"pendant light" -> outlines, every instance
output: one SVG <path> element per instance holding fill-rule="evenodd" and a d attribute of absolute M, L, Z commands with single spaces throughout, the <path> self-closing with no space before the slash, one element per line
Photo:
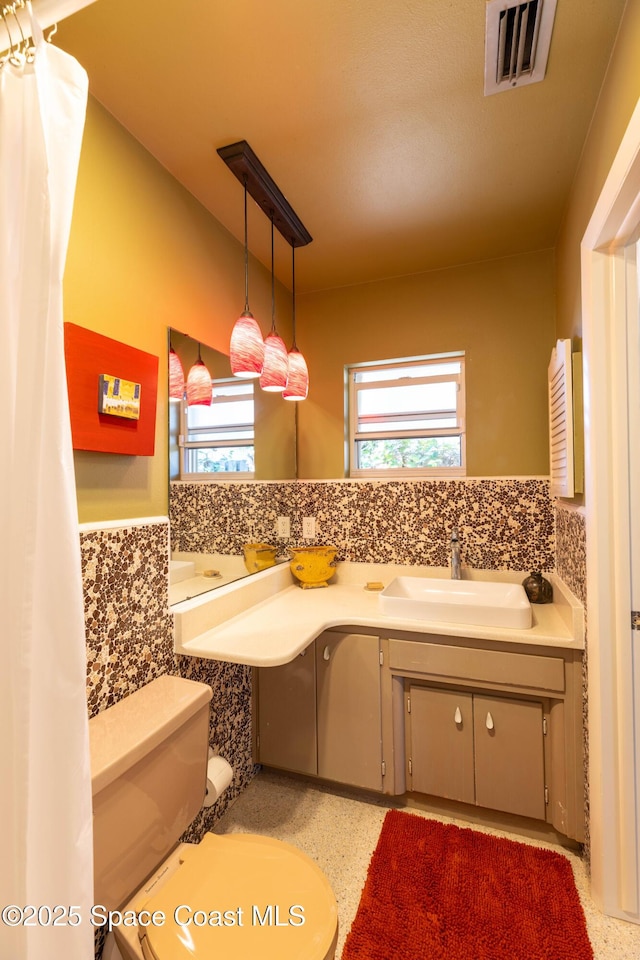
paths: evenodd
<path fill-rule="evenodd" d="M 186 391 L 187 402 L 188 406 L 202 405 L 209 406 L 212 401 L 213 392 L 211 376 L 206 366 L 201 358 L 201 347 L 198 343 L 198 360 L 193 365 L 190 370 L 187 378 Z"/>
<path fill-rule="evenodd" d="M 230 344 L 230 363 L 233 376 L 244 379 L 255 379 L 261 375 L 264 357 L 264 344 L 261 331 L 249 308 L 248 291 L 248 238 L 247 215 L 247 179 L 245 174 L 244 181 L 244 251 L 245 273 L 245 304 L 244 311 L 236 322 L 233 329 Z"/>
<path fill-rule="evenodd" d="M 184 396 L 185 386 L 185 380 L 183 367 L 179 357 L 171 345 L 170 347 L 169 360 L 169 399 L 175 399 L 182 400 Z"/>
<path fill-rule="evenodd" d="M 262 374 L 259 382 L 262 389 L 268 392 L 283 392 L 287 383 L 288 363 L 288 354 L 284 342 L 277 333 L 275 323 L 275 286 L 274 263 L 274 234 L 273 211 L 271 211 L 271 267 L 272 289 L 272 324 L 270 332 L 264 342 L 264 364 Z"/>
<path fill-rule="evenodd" d="M 298 350 L 296 342 L 296 311 L 295 288 L 295 246 L 292 242 L 292 324 L 293 342 L 288 357 L 288 375 L 286 387 L 283 393 L 284 400 L 299 401 L 307 398 L 309 381 L 307 365 L 303 354 Z"/>

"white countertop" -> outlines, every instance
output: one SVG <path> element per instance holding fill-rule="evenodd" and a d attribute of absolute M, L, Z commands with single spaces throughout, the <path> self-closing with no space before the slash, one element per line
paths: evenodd
<path fill-rule="evenodd" d="M 553 577 L 554 604 L 532 605 L 533 627 L 523 630 L 396 618 L 383 615 L 379 606 L 379 593 L 366 591 L 364 584 L 372 579 L 386 584 L 395 576 L 407 573 L 420 576 L 447 576 L 447 572 L 435 568 L 405 567 L 389 564 L 342 563 L 328 588 L 304 590 L 297 586 L 287 566 L 271 568 L 247 579 L 174 607 L 176 652 L 187 655 L 257 666 L 277 666 L 291 661 L 326 629 L 342 627 L 359 627 L 378 635 L 397 632 L 491 640 L 497 643 L 522 644 L 580 650 L 585 646 L 582 607 L 558 578 Z M 493 579 L 519 583 L 527 573 L 465 570 L 464 575 L 470 579 Z"/>

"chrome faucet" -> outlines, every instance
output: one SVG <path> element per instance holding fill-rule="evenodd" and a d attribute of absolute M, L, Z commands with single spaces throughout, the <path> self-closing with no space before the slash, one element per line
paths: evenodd
<path fill-rule="evenodd" d="M 461 566 L 460 543 L 458 537 L 458 530 L 454 527 L 452 530 L 450 542 L 451 546 L 451 578 L 457 580 L 461 580 Z"/>

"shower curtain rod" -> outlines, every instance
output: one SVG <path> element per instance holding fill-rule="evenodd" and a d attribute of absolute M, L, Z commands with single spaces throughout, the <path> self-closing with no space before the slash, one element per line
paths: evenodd
<path fill-rule="evenodd" d="M 42 28 L 47 29 L 62 20 L 97 1 L 95 0 L 32 0 L 32 6 L 35 17 Z M 32 35 L 24 0 L 17 0 L 11 3 L 4 3 L 0 0 L 0 5 L 9 17 L 15 17 L 19 24 L 16 34 L 16 39 L 22 40 L 20 30 L 26 39 Z M 0 56 L 9 51 L 9 47 L 5 29 L 0 22 Z M 8 28 L 11 29 L 11 21 Z"/>

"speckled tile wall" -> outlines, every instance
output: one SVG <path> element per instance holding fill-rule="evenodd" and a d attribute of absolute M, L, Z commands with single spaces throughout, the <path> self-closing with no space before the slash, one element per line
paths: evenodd
<path fill-rule="evenodd" d="M 238 554 L 247 540 L 272 540 L 277 515 L 291 517 L 291 544 L 302 541 L 302 517 L 315 516 L 319 540 L 336 543 L 342 559 L 446 565 L 451 527 L 459 527 L 465 564 L 484 568 L 555 569 L 580 600 L 586 601 L 585 517 L 577 510 L 552 505 L 545 479 L 489 479 L 485 480 L 380 481 L 172 484 L 170 501 L 175 549 Z M 251 729 L 251 669 L 244 666 L 173 655 L 173 620 L 168 607 L 169 525 L 165 521 L 103 526 L 81 532 L 87 647 L 87 696 L 90 717 L 164 673 L 174 673 L 210 684 L 212 693 L 210 745 L 234 766 L 234 782 L 217 804 L 199 814 L 184 839 L 197 840 L 213 826 L 253 777 Z M 585 800 L 588 825 L 588 795 Z"/>
<path fill-rule="evenodd" d="M 302 517 L 312 516 L 316 518 L 317 541 L 337 545 L 340 559 L 369 562 L 425 563 L 434 566 L 447 566 L 450 532 L 456 525 L 461 539 L 463 565 L 479 568 L 556 571 L 576 596 L 586 605 L 586 535 L 584 514 L 571 505 L 550 499 L 548 481 L 539 478 L 448 479 L 408 481 L 328 481 L 172 483 L 170 497 L 173 547 L 184 551 L 238 554 L 247 540 L 273 541 L 276 519 L 280 514 L 291 519 L 291 538 L 277 541 L 279 548 L 302 542 Z M 587 658 L 585 650 L 583 665 L 583 707 L 587 857 L 589 843 Z"/>
<path fill-rule="evenodd" d="M 556 537 L 556 571 L 579 600 L 586 606 L 586 529 L 585 516 L 580 510 L 563 505 L 562 501 L 558 501 L 555 511 Z"/>
<path fill-rule="evenodd" d="M 291 533 L 289 540 L 278 540 L 279 548 L 302 543 L 302 517 L 311 516 L 316 518 L 317 541 L 336 545 L 339 559 L 366 562 L 424 563 L 435 566 L 447 566 L 451 528 L 458 527 L 462 548 L 463 565 L 486 569 L 551 570 L 555 569 L 555 536 L 553 512 L 547 480 L 490 478 L 401 481 L 294 481 L 249 483 L 217 481 L 209 483 L 175 482 L 171 485 L 170 506 L 173 548 L 181 551 L 240 554 L 243 543 L 253 540 L 273 541 L 277 516 L 290 517 Z"/>
<path fill-rule="evenodd" d="M 244 789 L 254 774 L 251 738 L 251 671 L 248 667 L 174 655 L 173 649 L 173 619 L 168 606 L 169 524 L 165 521 L 121 526 L 105 525 L 102 529 L 82 530 L 81 535 L 87 652 L 87 695 L 89 715 L 93 716 L 164 673 L 175 674 L 208 683 L 212 689 L 210 744 L 234 767 L 234 781 L 217 803 L 200 814 L 189 831 L 189 839 L 199 839 L 219 818 L 232 800 Z"/>
<path fill-rule="evenodd" d="M 589 750 L 588 727 L 588 632 L 586 618 L 587 609 L 586 566 L 586 520 L 583 511 L 558 501 L 555 510 L 556 538 L 556 570 L 558 574 L 585 607 L 585 646 L 582 662 L 583 745 L 583 756 L 585 779 L 585 842 L 584 847 L 587 866 L 589 863 L 590 840 L 589 831 L 590 818 L 589 799 Z"/>
<path fill-rule="evenodd" d="M 182 550 L 239 553 L 244 541 L 272 539 L 277 515 L 291 517 L 291 543 L 301 542 L 303 516 L 316 517 L 319 539 L 336 543 L 342 559 L 447 565 L 450 528 L 458 525 L 463 547 L 463 563 L 481 568 L 556 569 L 556 523 L 558 527 L 558 570 L 577 595 L 584 596 L 584 518 L 574 512 L 553 509 L 545 479 L 460 480 L 310 482 L 172 484 L 171 499 L 174 545 Z M 87 637 L 87 697 L 91 717 L 163 673 L 174 673 L 207 682 L 213 689 L 210 743 L 235 769 L 234 783 L 217 804 L 199 816 L 189 833 L 194 840 L 213 824 L 254 775 L 251 744 L 251 670 L 246 667 L 174 655 L 168 596 L 169 525 L 164 521 L 138 524 L 109 525 L 81 532 Z"/>
<path fill-rule="evenodd" d="M 172 633 L 173 625 L 166 598 L 168 571 L 168 525 L 159 523 L 81 532 L 81 541 L 87 649 L 87 697 L 90 717 L 94 715 L 160 675 L 174 672 Z"/>
<path fill-rule="evenodd" d="M 210 744 L 214 750 L 229 762 L 235 771 L 231 785 L 213 806 L 200 812 L 183 838 L 186 842 L 197 842 L 223 814 L 231 802 L 245 789 L 257 770 L 252 760 L 252 672 L 250 667 L 242 665 L 190 657 L 176 656 L 177 672 L 182 676 L 208 684 L 212 687 L 213 693 L 210 712 Z"/>

